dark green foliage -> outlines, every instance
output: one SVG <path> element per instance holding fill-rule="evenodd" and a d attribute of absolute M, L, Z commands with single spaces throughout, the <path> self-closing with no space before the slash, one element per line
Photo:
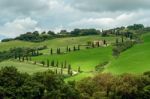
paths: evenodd
<path fill-rule="evenodd" d="M 40 99 L 41 96 L 43 96 L 43 91 L 41 90 L 44 90 L 42 84 L 39 83 L 31 79 L 29 75 L 27 74 L 19 73 L 16 68 L 12 67 L 5 67 L 0 70 L 0 89 L 1 99 L 5 98 L 16 99 L 20 98 L 27 99 L 34 99 L 32 98 Z"/>
<path fill-rule="evenodd" d="M 113 49 L 113 55 L 116 56 L 117 56 L 122 52 L 132 47 L 133 45 L 134 47 L 135 42 L 131 41 L 127 41 L 122 43 L 117 43 L 115 47 Z"/>
<path fill-rule="evenodd" d="M 144 25 L 142 24 L 133 24 L 135 25 L 131 25 L 127 27 L 128 29 L 133 30 L 137 30 L 145 28 L 144 27 Z"/>
<path fill-rule="evenodd" d="M 103 40 L 103 44 L 105 45 L 106 44 L 106 40 Z"/>
<path fill-rule="evenodd" d="M 50 63 L 48 59 L 47 60 L 47 67 L 51 66 L 50 65 Z"/>
<path fill-rule="evenodd" d="M 95 65 L 95 70 L 99 72 L 103 70 L 105 67 L 106 64 L 107 66 L 108 62 L 109 61 L 106 61 L 102 63 L 96 66 Z"/>
<path fill-rule="evenodd" d="M 53 59 L 51 62 L 51 66 L 55 66 L 55 61 Z"/>
<path fill-rule="evenodd" d="M 56 65 L 56 67 L 59 67 L 59 62 L 57 60 Z"/>
<path fill-rule="evenodd" d="M 40 34 L 38 33 L 40 32 L 36 31 L 32 33 L 30 32 L 25 33 L 27 34 L 22 34 L 14 39 L 16 40 L 20 40 L 27 41 L 36 42 L 40 42 L 46 40 L 55 38 L 54 37 L 54 35 L 44 33 Z"/>
<path fill-rule="evenodd" d="M 125 74 L 117 76 L 114 76 L 110 74 L 98 74 L 98 75 L 92 78 L 86 78 L 78 82 L 76 85 L 77 88 L 80 93 L 80 95 L 81 99 L 99 99 L 101 97 L 103 99 L 149 99 L 150 97 L 150 78 L 147 76 L 143 75 L 137 76 L 138 75 Z"/>
<path fill-rule="evenodd" d="M 41 61 L 41 63 L 44 67 L 45 65 L 45 61 Z"/>
<path fill-rule="evenodd" d="M 71 35 L 77 36 L 82 35 L 82 36 L 85 35 L 95 35 L 100 34 L 100 31 L 99 31 L 95 29 L 73 29 L 75 30 L 71 31 Z"/>
<path fill-rule="evenodd" d="M 18 72 L 16 68 L 12 67 L 5 67 L 0 70 L 0 99 L 77 99 L 79 98 L 79 94 L 75 87 L 75 83 L 71 82 L 67 84 L 67 83 L 64 82 L 62 76 L 58 75 L 51 71 L 41 72 L 43 73 L 37 73 L 31 76 L 30 75 Z"/>
<path fill-rule="evenodd" d="M 80 74 L 81 70 L 80 65 L 78 68 L 78 71 Z"/>
<path fill-rule="evenodd" d="M 71 75 L 72 75 L 71 66 L 69 63 L 68 68 L 68 74 Z"/>
<path fill-rule="evenodd" d="M 74 51 L 76 51 L 76 47 L 74 45 L 73 50 Z"/>
<path fill-rule="evenodd" d="M 52 56 L 53 52 L 53 49 L 51 48 L 50 53 Z"/>

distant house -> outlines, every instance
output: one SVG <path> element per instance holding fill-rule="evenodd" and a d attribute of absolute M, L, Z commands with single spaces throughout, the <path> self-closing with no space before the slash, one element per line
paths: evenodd
<path fill-rule="evenodd" d="M 103 40 L 97 40 L 92 42 L 94 43 L 92 44 L 96 45 L 100 45 L 100 46 L 104 45 Z"/>

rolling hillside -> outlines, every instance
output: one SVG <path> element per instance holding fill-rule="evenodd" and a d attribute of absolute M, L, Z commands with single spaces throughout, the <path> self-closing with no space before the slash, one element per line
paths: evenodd
<path fill-rule="evenodd" d="M 147 34 L 146 34 L 142 36 L 143 42 L 143 43 L 135 45 L 135 46 L 128 50 L 122 53 L 117 59 L 113 59 L 110 64 L 111 65 L 108 65 L 104 71 L 105 72 L 110 72 L 114 74 L 131 73 L 139 74 L 150 70 L 150 59 L 149 61 L 150 55 L 150 33 L 149 33 Z"/>

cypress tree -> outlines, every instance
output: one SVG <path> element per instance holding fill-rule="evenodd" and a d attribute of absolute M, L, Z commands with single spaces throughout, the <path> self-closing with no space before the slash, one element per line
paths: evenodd
<path fill-rule="evenodd" d="M 53 54 L 53 50 L 52 47 L 50 51 L 51 55 Z"/>
<path fill-rule="evenodd" d="M 39 50 L 37 48 L 36 53 L 37 57 L 39 54 Z"/>
<path fill-rule="evenodd" d="M 61 68 L 65 68 L 63 66 L 63 61 L 61 64 Z"/>
<path fill-rule="evenodd" d="M 78 72 L 81 72 L 80 65 L 78 68 Z"/>
<path fill-rule="evenodd" d="M 68 73 L 70 76 L 71 72 L 71 65 L 69 63 L 68 68 Z"/>
<path fill-rule="evenodd" d="M 54 60 L 51 61 L 51 66 L 54 66 Z"/>
<path fill-rule="evenodd" d="M 106 44 L 106 40 L 103 40 L 103 44 L 105 45 Z"/>
<path fill-rule="evenodd" d="M 80 50 L 80 45 L 78 45 L 78 50 Z"/>
<path fill-rule="evenodd" d="M 97 46 L 100 47 L 99 41 L 98 43 L 97 41 Z"/>
<path fill-rule="evenodd" d="M 69 51 L 69 47 L 67 45 L 66 50 L 67 53 Z"/>
<path fill-rule="evenodd" d="M 76 47 L 74 45 L 73 50 L 76 51 Z"/>
<path fill-rule="evenodd" d="M 122 44 L 124 41 L 124 39 L 122 35 L 121 40 L 122 38 Z"/>
<path fill-rule="evenodd" d="M 63 74 L 63 68 L 61 68 L 61 72 L 59 73 Z"/>
<path fill-rule="evenodd" d="M 118 45 L 119 41 L 117 37 L 116 40 L 116 45 Z"/>
<path fill-rule="evenodd" d="M 57 75 L 58 72 L 56 68 L 55 72 Z"/>
<path fill-rule="evenodd" d="M 65 60 L 64 64 L 64 68 L 67 68 L 67 62 Z"/>
<path fill-rule="evenodd" d="M 69 47 L 68 51 L 71 52 L 71 49 Z"/>
<path fill-rule="evenodd" d="M 48 58 L 47 61 L 47 66 L 48 68 L 50 64 Z"/>
<path fill-rule="evenodd" d="M 57 60 L 56 65 L 57 68 L 59 66 L 59 62 Z"/>
<path fill-rule="evenodd" d="M 93 42 L 92 44 L 92 48 L 96 47 L 95 46 Z"/>
<path fill-rule="evenodd" d="M 24 61 L 24 55 L 22 58 L 22 61 Z"/>

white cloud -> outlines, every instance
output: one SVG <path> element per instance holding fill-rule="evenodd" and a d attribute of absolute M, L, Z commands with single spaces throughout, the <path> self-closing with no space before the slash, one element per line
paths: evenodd
<path fill-rule="evenodd" d="M 102 28 L 106 29 L 120 26 L 125 26 L 136 23 L 142 23 L 140 24 L 144 23 L 149 20 L 149 18 L 145 18 L 144 16 L 142 17 L 146 20 L 144 20 L 141 18 L 142 14 L 140 11 L 135 13 L 134 12 L 130 13 L 123 13 L 115 17 L 110 17 L 112 16 L 108 17 L 92 18 L 93 17 L 89 18 L 85 18 L 78 21 L 72 22 L 74 23 L 69 24 L 70 27 L 77 27 L 92 28 L 97 28 L 102 29 Z"/>
<path fill-rule="evenodd" d="M 28 31 L 32 31 L 38 29 L 39 31 L 38 22 L 34 20 L 33 20 L 29 17 L 22 19 L 15 19 L 14 21 L 10 22 L 8 22 L 2 26 L 0 28 L 1 32 L 0 30 L 0 34 L 2 34 L 8 37 L 14 37 L 19 35 Z"/>
<path fill-rule="evenodd" d="M 141 23 L 146 25 L 150 25 L 149 20 L 150 22 L 150 1 L 148 0 L 136 0 L 136 2 L 133 0 L 10 0 L 0 0 L 0 30 L 0 34 L 11 37 L 24 33 L 28 31 L 35 31 L 33 30 L 43 31 L 54 30 L 52 31 L 58 32 L 62 29 L 73 30 L 71 29 L 78 28 L 95 28 L 99 29 L 104 28 L 110 28 L 123 25 L 124 26 L 131 24 L 137 23 Z"/>

